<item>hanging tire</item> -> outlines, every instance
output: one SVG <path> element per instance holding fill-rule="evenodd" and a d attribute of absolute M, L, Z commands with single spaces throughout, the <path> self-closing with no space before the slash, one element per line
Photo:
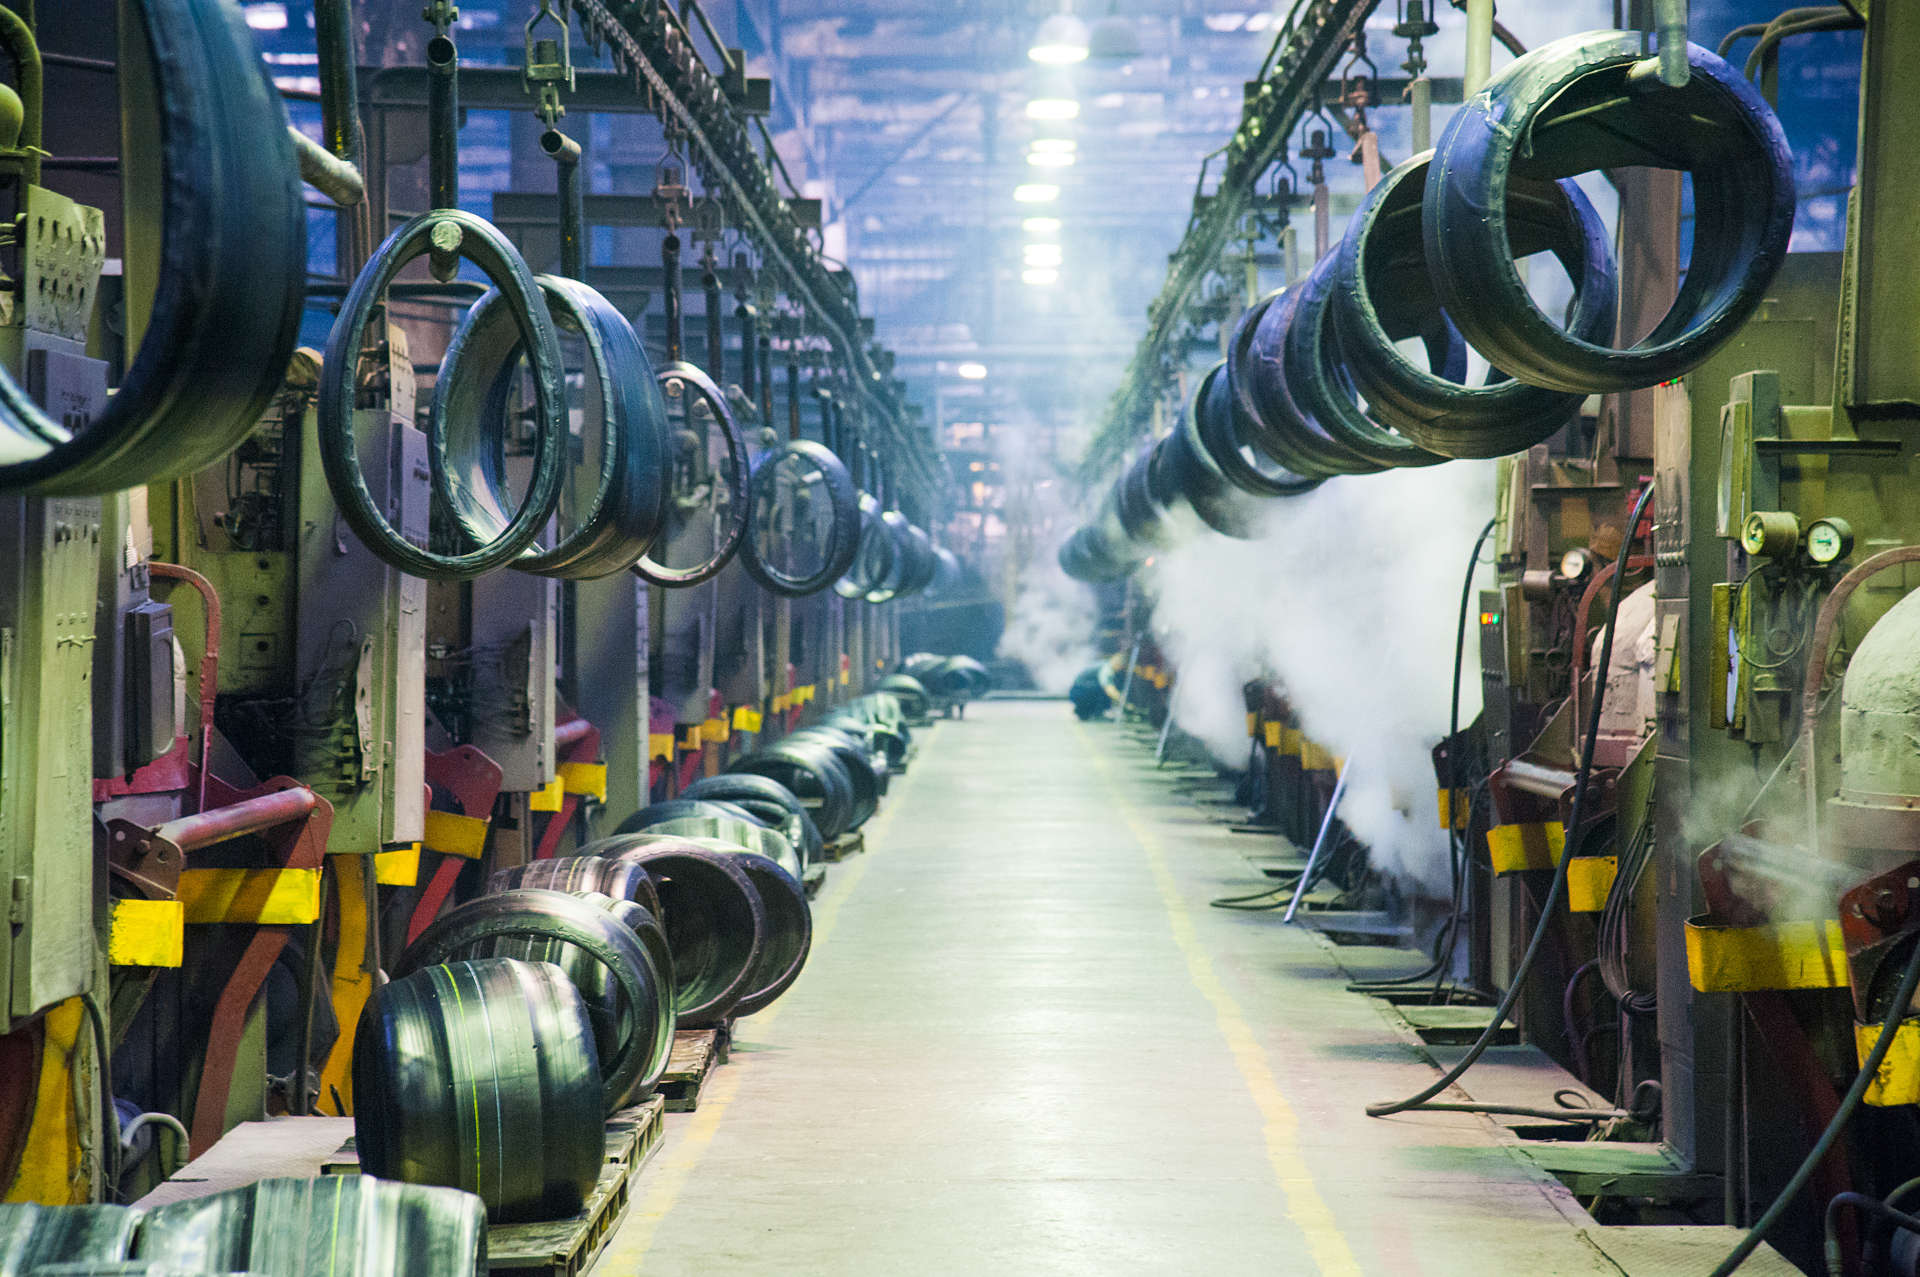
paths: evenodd
<path fill-rule="evenodd" d="M 130 352 L 123 380 L 96 419 L 77 425 L 50 417 L 12 376 L 0 372 L 0 489 L 55 495 L 99 495 L 188 475 L 221 459 L 250 434 L 283 382 L 297 340 L 306 288 L 306 212 L 285 109 L 238 4 L 208 0 L 142 0 L 127 7 L 127 22 L 139 24 L 153 58 L 139 73 L 151 87 L 161 190 L 152 209 L 159 235 L 156 288 L 142 342 Z"/>
<path fill-rule="evenodd" d="M 1473 387 L 1448 369 L 1421 366 L 1398 351 L 1395 338 L 1437 322 L 1450 324 L 1436 294 L 1422 232 L 1423 198 L 1432 155 L 1431 151 L 1399 164 L 1368 193 L 1348 227 L 1338 251 L 1338 274 L 1331 292 L 1331 316 L 1347 371 L 1374 415 L 1423 447 L 1456 459 L 1508 456 L 1550 438 L 1579 413 L 1583 395 L 1530 385 L 1495 371 L 1484 385 Z M 1516 257 L 1544 251 L 1554 252 L 1575 288 L 1575 303 L 1568 330 L 1588 342 L 1604 341 L 1614 330 L 1616 275 L 1609 235 L 1599 215 L 1574 182 L 1509 177 L 1505 187 L 1507 238 Z"/>
<path fill-rule="evenodd" d="M 762 455 L 752 468 L 752 522 L 741 546 L 741 563 L 750 577 L 769 592 L 788 597 L 803 597 L 827 588 L 846 573 L 859 549 L 861 523 L 858 492 L 842 461 L 822 444 L 803 439 L 789 441 Z M 782 513 L 811 515 L 815 523 L 814 558 L 797 567 L 781 546 L 793 540 L 793 528 L 784 537 L 775 523 Z M 816 526 L 823 513 L 828 524 L 823 532 Z"/>
<path fill-rule="evenodd" d="M 655 1001 L 669 997 L 637 937 L 602 910 L 561 891 L 520 888 L 478 898 L 441 915 L 404 950 L 394 968 L 395 977 L 447 961 L 519 955 L 501 950 L 521 950 L 579 977 L 580 991 L 595 1040 L 617 1048 L 601 1061 L 603 1112 L 610 1113 L 627 1103 L 650 1059 L 652 1045 L 626 1029 L 650 1022 Z"/>
<path fill-rule="evenodd" d="M 458 1188 L 478 1195 L 495 1223 L 564 1218 L 578 1211 L 598 1181 L 604 1156 L 604 1088 L 586 1009 L 577 991 L 557 967 L 506 958 L 423 966 L 380 987 L 366 1005 L 354 1044 L 355 1140 L 362 1171 L 377 1178 Z"/>
<path fill-rule="evenodd" d="M 1645 55 L 1638 32 L 1601 31 L 1554 40 L 1515 60 L 1453 115 L 1440 139 L 1423 197 L 1425 249 L 1441 304 L 1469 342 L 1496 366 L 1531 384 L 1581 394 L 1632 390 L 1670 380 L 1696 367 L 1736 333 L 1758 306 L 1787 253 L 1796 203 L 1790 151 L 1775 114 L 1743 76 L 1710 51 L 1688 45 L 1690 75 L 1685 87 L 1633 86 L 1628 76 Z M 1693 177 L 1693 251 L 1673 306 L 1647 337 L 1625 350 L 1567 332 L 1532 301 L 1512 262 L 1504 212 L 1512 179 L 1556 180 L 1597 169 L 1651 167 L 1686 170 Z"/>

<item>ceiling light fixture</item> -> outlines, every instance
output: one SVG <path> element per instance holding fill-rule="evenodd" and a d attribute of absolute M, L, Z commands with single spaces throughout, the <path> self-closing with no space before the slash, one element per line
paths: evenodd
<path fill-rule="evenodd" d="M 1022 271 L 1022 282 L 1031 286 L 1050 286 L 1057 282 L 1059 275 L 1058 269 L 1048 268 L 1031 267 Z"/>
<path fill-rule="evenodd" d="M 1057 185 L 1042 183 L 1029 183 L 1016 186 L 1012 197 L 1019 203 L 1051 203 L 1059 197 L 1060 189 Z"/>
<path fill-rule="evenodd" d="M 1076 119 L 1080 112 L 1080 106 L 1077 100 L 1070 98 L 1058 98 L 1045 97 L 1028 100 L 1025 111 L 1029 119 L 1055 121 Z"/>
<path fill-rule="evenodd" d="M 1023 255 L 1025 265 L 1032 267 L 1059 267 L 1062 263 L 1062 248 L 1056 243 L 1031 243 L 1024 246 Z"/>
<path fill-rule="evenodd" d="M 1021 225 L 1024 232 L 1031 234 L 1050 234 L 1057 233 L 1061 227 L 1060 219 L 1052 217 L 1040 216 L 1024 218 Z"/>
<path fill-rule="evenodd" d="M 1077 157 L 1071 153 L 1047 152 L 1030 152 L 1026 158 L 1028 165 L 1040 168 L 1063 168 L 1073 165 Z"/>
<path fill-rule="evenodd" d="M 967 380 L 981 380 L 987 378 L 988 370 L 983 363 L 969 361 L 960 363 L 955 370 L 958 376 Z"/>
<path fill-rule="evenodd" d="M 1029 143 L 1030 150 L 1036 153 L 1072 153 L 1077 151 L 1077 140 L 1070 138 L 1043 137 L 1034 139 Z"/>
<path fill-rule="evenodd" d="M 1086 59 L 1089 54 L 1089 33 L 1084 23 L 1070 13 L 1062 12 L 1049 16 L 1040 25 L 1027 54 L 1032 61 L 1047 65 L 1069 65 Z"/>
<path fill-rule="evenodd" d="M 1126 63 L 1141 56 L 1142 49 L 1137 28 L 1132 21 L 1118 13 L 1118 0 L 1114 0 L 1108 15 L 1094 24 L 1089 34 L 1089 55 L 1092 60 L 1110 64 Z"/>

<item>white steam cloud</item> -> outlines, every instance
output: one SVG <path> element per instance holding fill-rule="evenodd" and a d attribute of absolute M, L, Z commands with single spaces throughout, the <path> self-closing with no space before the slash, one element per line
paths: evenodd
<path fill-rule="evenodd" d="M 1000 657 L 1018 661 L 1028 670 L 1038 690 L 1064 696 L 1077 675 L 1100 658 L 1092 640 L 1099 619 L 1094 596 L 1088 587 L 1072 580 L 1057 566 L 1057 543 L 1038 552 L 1022 573 L 1018 593 L 997 650 Z"/>
<path fill-rule="evenodd" d="M 1279 683 L 1309 738 L 1349 760 L 1351 769 L 1340 817 L 1369 846 L 1374 867 L 1440 894 L 1448 887 L 1447 839 L 1438 824 L 1431 748 L 1446 734 L 1460 589 L 1468 552 L 1494 506 L 1492 462 L 1459 462 L 1330 481 L 1302 497 L 1272 501 L 1261 538 L 1242 542 L 1204 531 L 1157 555 L 1142 577 L 1153 602 L 1152 629 L 1179 675 L 1173 704 L 1175 720 L 1225 762 L 1242 764 L 1247 751 L 1243 684 L 1268 677 Z M 1470 723 L 1480 708 L 1477 648 L 1470 634 L 1460 705 L 1461 723 Z"/>

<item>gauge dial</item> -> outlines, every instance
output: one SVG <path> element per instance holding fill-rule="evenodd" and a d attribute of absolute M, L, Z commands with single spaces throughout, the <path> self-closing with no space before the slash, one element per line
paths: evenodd
<path fill-rule="evenodd" d="M 1834 563 L 1846 557 L 1852 550 L 1853 536 L 1849 525 L 1843 520 L 1836 518 L 1826 518 L 1814 522 L 1807 530 L 1805 543 L 1808 556 L 1816 563 L 1823 565 Z"/>

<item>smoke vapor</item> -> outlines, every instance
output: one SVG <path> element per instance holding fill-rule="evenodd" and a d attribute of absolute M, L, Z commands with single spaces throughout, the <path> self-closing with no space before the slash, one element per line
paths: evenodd
<path fill-rule="evenodd" d="M 1014 597 L 996 655 L 1023 664 L 1039 691 L 1064 696 L 1076 676 L 1101 656 L 1093 644 L 1100 616 L 1093 591 L 1069 578 L 1058 565 L 1057 551 L 1077 522 L 1066 498 L 1069 486 L 1054 456 L 1043 450 L 1037 431 L 995 430 L 992 446 L 1005 492 L 1009 530 L 998 575 L 1005 579 L 1011 572 Z"/>
<path fill-rule="evenodd" d="M 1175 720 L 1225 762 L 1239 764 L 1246 754 L 1243 684 L 1271 677 L 1287 697 L 1308 737 L 1346 759 L 1351 770 L 1340 818 L 1370 849 L 1375 867 L 1440 894 L 1448 887 L 1447 839 L 1438 824 L 1430 749 L 1446 734 L 1459 597 L 1468 552 L 1494 505 L 1493 463 L 1456 461 L 1445 465 L 1331 480 L 1304 496 L 1273 501 L 1260 539 L 1242 542 L 1204 531 L 1157 555 L 1142 577 L 1153 602 L 1152 629 L 1179 675 L 1173 705 Z M 1461 723 L 1470 723 L 1481 707 L 1476 652 L 1470 634 L 1460 707 Z"/>

